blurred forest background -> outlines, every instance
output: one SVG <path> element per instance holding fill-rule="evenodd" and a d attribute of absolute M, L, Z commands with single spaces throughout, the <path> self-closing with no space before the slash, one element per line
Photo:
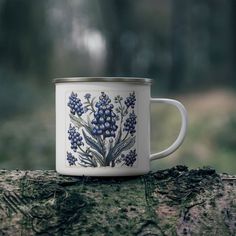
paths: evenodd
<path fill-rule="evenodd" d="M 184 145 L 168 159 L 152 162 L 152 169 L 166 168 L 178 164 L 185 164 L 192 168 L 210 165 L 221 172 L 236 173 L 236 24 L 236 0 L 230 0 L 135 0 L 39 0 L 0 0 L 0 168 L 15 169 L 53 169 L 55 160 L 55 134 L 54 89 L 52 82 L 53 77 L 86 76 L 132 76 L 153 78 L 152 95 L 179 99 L 186 107 L 189 113 L 189 129 Z M 180 120 L 178 112 L 173 108 L 160 105 L 152 105 L 152 129 L 151 140 L 152 152 L 163 149 L 173 142 L 179 130 Z"/>

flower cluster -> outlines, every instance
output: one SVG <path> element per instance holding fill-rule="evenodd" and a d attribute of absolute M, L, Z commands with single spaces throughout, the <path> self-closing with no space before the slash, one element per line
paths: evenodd
<path fill-rule="evenodd" d="M 68 131 L 69 137 L 68 135 L 68 139 L 70 140 L 71 145 L 71 149 L 75 152 L 79 146 L 80 147 L 82 145 L 84 145 L 83 141 L 82 143 L 82 139 L 83 139 L 81 135 L 77 132 L 75 127 L 72 127 L 71 123 Z"/>
<path fill-rule="evenodd" d="M 81 98 L 73 91 L 69 96 L 68 105 L 70 112 L 70 122 L 68 132 L 68 144 L 70 147 L 66 155 L 66 160 L 69 166 L 97 167 L 102 166 L 106 166 L 115 167 L 116 165 L 123 166 L 132 167 L 137 159 L 136 149 L 134 148 L 136 136 L 137 117 L 135 113 L 136 95 L 134 91 L 123 97 L 118 94 L 117 96 L 111 97 L 105 92 L 101 92 L 98 97 L 86 92 Z"/>
<path fill-rule="evenodd" d="M 77 162 L 77 158 L 76 158 L 69 152 L 67 152 L 67 159 L 70 166 L 73 165 L 75 165 L 76 160 Z"/>
<path fill-rule="evenodd" d="M 129 116 L 126 120 L 124 124 L 124 128 L 123 130 L 128 132 L 133 136 L 136 131 L 135 128 L 137 122 L 136 121 L 137 116 L 135 114 L 133 110 L 129 115 Z"/>
<path fill-rule="evenodd" d="M 134 150 L 130 150 L 130 152 L 126 155 L 122 154 L 121 156 L 122 160 L 126 166 L 128 166 L 132 167 L 136 160 L 137 155 L 136 150 L 135 148 Z"/>
<path fill-rule="evenodd" d="M 70 109 L 71 114 L 75 115 L 76 113 L 79 117 L 80 116 L 84 113 L 84 109 L 81 101 L 77 96 L 77 94 L 72 92 L 69 98 L 69 101 L 67 105 L 71 108 Z"/>
<path fill-rule="evenodd" d="M 132 107 L 130 108 L 134 108 L 136 99 L 135 96 L 135 92 L 131 93 L 130 93 L 129 97 L 127 97 L 125 101 L 125 106 L 126 104 L 127 108 Z"/>
<path fill-rule="evenodd" d="M 96 110 L 94 114 L 94 118 L 92 121 L 93 126 L 93 130 L 92 131 L 94 135 L 104 135 L 105 139 L 107 137 L 115 137 L 115 133 L 118 127 L 116 124 L 116 116 L 114 112 L 113 111 L 114 106 L 111 102 L 110 98 L 103 92 L 102 92 L 98 102 L 95 104 Z"/>

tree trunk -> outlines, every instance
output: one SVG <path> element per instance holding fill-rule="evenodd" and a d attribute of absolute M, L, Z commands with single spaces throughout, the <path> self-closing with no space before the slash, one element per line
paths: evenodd
<path fill-rule="evenodd" d="M 172 91 L 177 91 L 181 88 L 183 83 L 185 80 L 186 69 L 188 65 L 186 63 L 186 55 L 187 47 L 186 43 L 187 33 L 186 25 L 187 20 L 188 4 L 191 4 L 187 1 L 181 0 L 173 0 L 172 3 L 172 20 L 171 18 L 172 24 L 171 28 L 172 26 L 171 46 L 172 62 L 169 81 L 169 90 Z"/>
<path fill-rule="evenodd" d="M 178 166 L 171 169 L 164 170 L 138 177 L 114 178 L 68 177 L 58 175 L 55 171 L 10 171 L 4 170 L 0 171 L 0 235 L 99 235 L 197 235 L 218 236 L 236 235 L 236 178 L 225 174 L 220 176 L 212 169 L 208 168 L 196 170 L 189 170 L 183 166 Z"/>
<path fill-rule="evenodd" d="M 132 53 L 128 52 L 128 50 L 125 50 L 122 40 L 122 38 L 125 34 L 129 33 L 131 28 L 130 23 L 132 26 L 132 19 L 131 14 L 132 6 L 129 1 L 123 0 L 116 1 L 110 0 L 101 1 L 99 5 L 103 22 L 102 23 L 102 30 L 105 35 L 106 41 L 106 71 L 109 76 L 113 75 L 118 76 L 126 75 L 127 76 L 131 74 L 131 69 Z M 127 42 L 124 43 L 127 44 Z"/>

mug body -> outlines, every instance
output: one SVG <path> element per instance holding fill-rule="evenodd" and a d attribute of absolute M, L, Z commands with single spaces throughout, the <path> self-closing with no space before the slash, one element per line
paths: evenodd
<path fill-rule="evenodd" d="M 124 176 L 141 175 L 149 172 L 150 168 L 150 88 L 151 80 L 145 79 L 115 78 L 115 80 L 110 78 L 80 78 L 55 79 L 56 89 L 56 169 L 58 173 L 66 175 L 89 176 Z"/>

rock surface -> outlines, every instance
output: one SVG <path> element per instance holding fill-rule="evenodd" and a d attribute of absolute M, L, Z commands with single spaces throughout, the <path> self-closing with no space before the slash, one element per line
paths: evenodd
<path fill-rule="evenodd" d="M 0 170 L 0 235 L 99 235 L 169 235 L 197 235 L 218 236 L 236 235 L 236 177 L 225 174 L 220 175 L 210 168 L 191 170 L 184 166 L 177 166 L 171 169 L 164 170 L 138 177 L 119 178 L 68 177 L 59 175 L 54 171 L 41 170 L 37 171 L 15 171 Z"/>

